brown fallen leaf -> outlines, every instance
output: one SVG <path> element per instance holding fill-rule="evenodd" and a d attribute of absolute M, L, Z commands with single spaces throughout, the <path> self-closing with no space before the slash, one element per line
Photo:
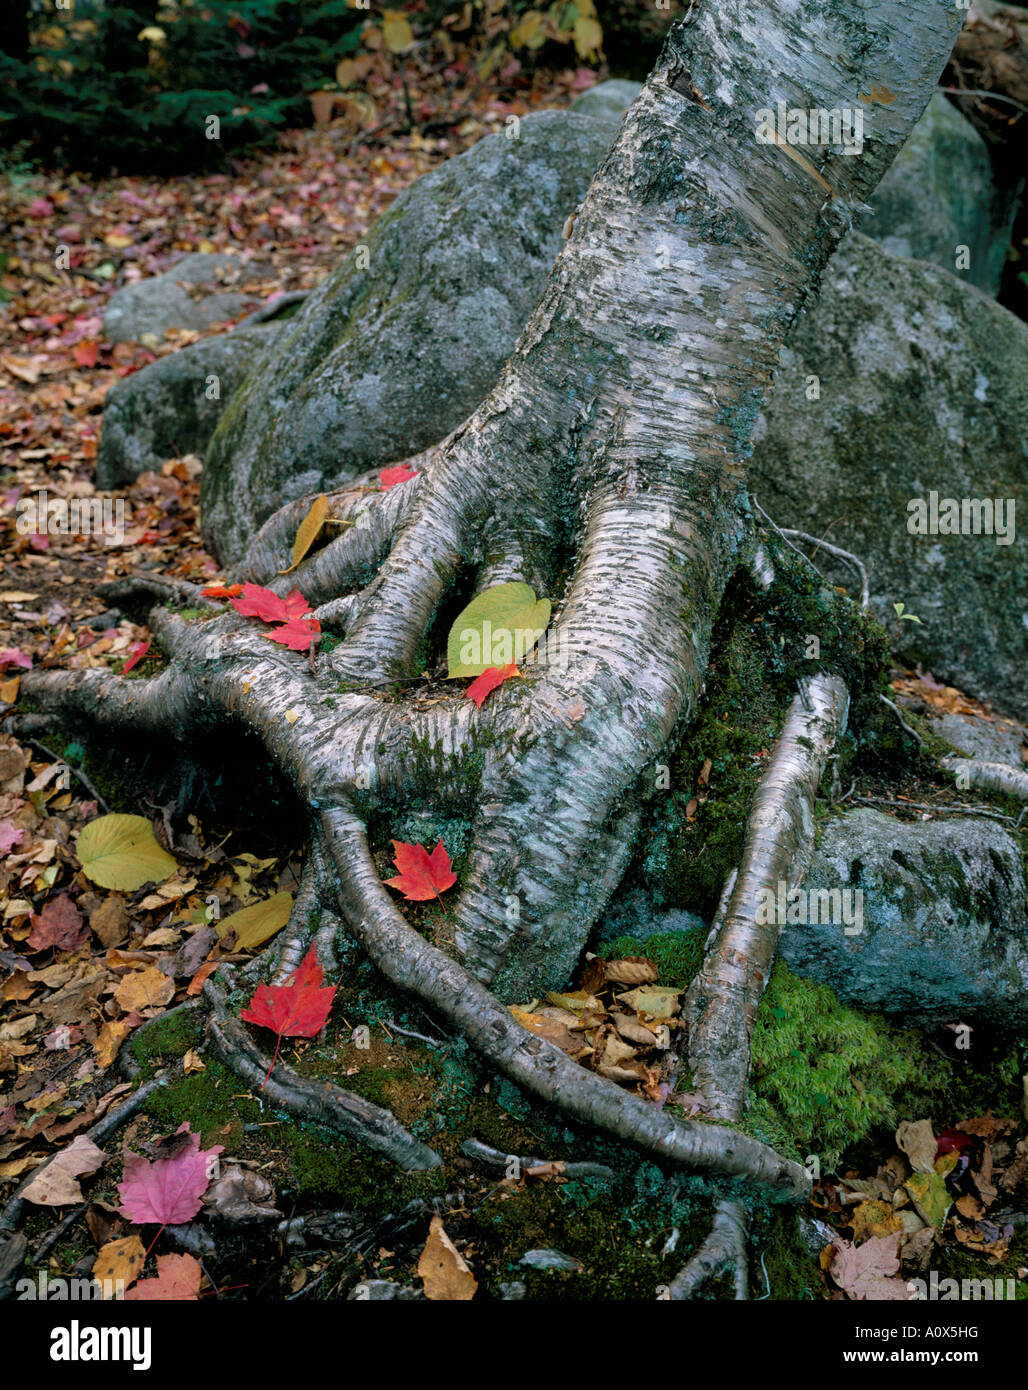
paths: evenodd
<path fill-rule="evenodd" d="M 105 948 L 112 948 L 121 945 L 127 937 L 130 918 L 121 900 L 113 896 L 106 900 L 90 914 L 89 921 L 90 927 Z"/>
<path fill-rule="evenodd" d="M 583 1049 L 581 1038 L 574 1037 L 564 1025 L 535 1013 L 529 1012 L 513 1004 L 509 1009 L 514 1018 L 525 1028 L 536 1036 L 546 1039 L 570 1055 L 575 1056 Z"/>
<path fill-rule="evenodd" d="M 106 1154 L 84 1135 L 80 1135 L 34 1176 L 22 1194 L 23 1199 L 38 1205 L 59 1206 L 84 1201 L 77 1178 L 95 1172 L 107 1158 Z"/>
<path fill-rule="evenodd" d="M 162 1006 L 170 1002 L 175 993 L 175 982 L 154 966 L 146 966 L 127 975 L 115 992 L 114 998 L 123 1010 L 127 1012 Z"/>
<path fill-rule="evenodd" d="M 433 1215 L 428 1239 L 419 1259 L 417 1271 L 422 1280 L 426 1298 L 433 1301 L 467 1301 L 473 1298 L 477 1288 L 477 1282 L 471 1270 L 446 1233 L 440 1216 Z"/>
<path fill-rule="evenodd" d="M 617 984 L 640 985 L 656 982 L 660 973 L 654 962 L 644 957 L 630 957 L 605 963 L 605 974 L 607 980 Z"/>
<path fill-rule="evenodd" d="M 61 894 L 47 902 L 39 913 L 33 913 L 32 925 L 27 944 L 34 951 L 52 948 L 68 951 L 77 950 L 88 938 L 89 930 L 76 906 L 67 894 Z"/>
<path fill-rule="evenodd" d="M 910 1160 L 913 1169 L 917 1172 L 928 1174 L 933 1173 L 938 1144 L 929 1120 L 902 1121 L 896 1131 L 896 1142 Z"/>

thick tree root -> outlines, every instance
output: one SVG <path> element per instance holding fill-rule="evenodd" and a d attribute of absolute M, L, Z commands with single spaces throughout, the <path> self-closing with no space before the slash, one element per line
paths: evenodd
<path fill-rule="evenodd" d="M 836 676 L 819 675 L 806 680 L 790 710 L 780 738 L 753 800 L 740 868 L 726 884 L 708 941 L 706 958 L 687 995 L 688 1048 L 696 1085 L 716 1119 L 736 1121 L 745 1109 L 752 1034 L 757 1008 L 768 979 L 781 923 L 767 924 L 757 919 L 762 890 L 769 890 L 776 900 L 780 881 L 792 889 L 804 878 L 813 846 L 814 826 L 813 806 L 820 779 L 835 741 L 844 728 L 848 704 L 846 688 Z M 672 1299 L 690 1299 L 708 1279 L 731 1267 L 738 1299 L 748 1297 L 746 1238 L 748 1218 L 745 1208 L 735 1200 L 719 1202 L 710 1234 L 670 1287 Z"/>
<path fill-rule="evenodd" d="M 815 800 L 818 784 L 835 741 L 844 728 L 849 703 L 846 688 L 837 676 L 820 674 L 806 679 L 788 714 L 782 734 L 755 795 L 737 879 L 720 933 L 687 995 L 688 1049 L 695 1084 L 716 1117 L 736 1121 L 744 1110 L 753 1026 L 783 923 L 762 921 L 760 910 L 768 889 L 777 901 L 779 883 L 791 890 L 803 881 L 813 848 Z"/>
<path fill-rule="evenodd" d="M 706 1282 L 717 1277 L 727 1269 L 732 1273 L 736 1300 L 745 1300 L 749 1297 L 747 1238 L 749 1219 L 746 1207 L 738 1201 L 724 1200 L 717 1203 L 711 1231 L 699 1248 L 669 1286 L 669 1296 L 672 1301 L 684 1301 L 692 1298 Z"/>
<path fill-rule="evenodd" d="M 220 990 L 208 979 L 203 990 L 213 1010 L 207 1028 L 208 1043 L 214 1055 L 276 1108 L 336 1131 L 385 1156 L 406 1170 L 425 1170 L 441 1165 L 440 1155 L 412 1136 L 390 1112 L 330 1082 L 306 1080 L 280 1062 L 271 1070 L 269 1062 L 240 1023 L 228 1013 Z"/>
<path fill-rule="evenodd" d="M 696 1171 L 704 1171 L 766 1187 L 781 1200 L 802 1200 L 809 1192 L 809 1179 L 802 1167 L 736 1130 L 692 1121 L 680 1121 L 583 1068 L 554 1045 L 522 1028 L 503 1004 L 451 958 L 422 938 L 403 918 L 383 889 L 368 849 L 363 826 L 350 812 L 335 810 L 323 812 L 322 825 L 339 873 L 341 907 L 347 923 L 383 975 L 455 1026 L 487 1061 L 525 1090 L 574 1119 L 589 1124 L 648 1153 Z"/>
<path fill-rule="evenodd" d="M 993 793 L 1005 795 L 1023 801 L 1028 801 L 1028 773 L 1004 764 L 952 756 L 942 759 L 942 766 L 955 774 L 959 785 Z"/>

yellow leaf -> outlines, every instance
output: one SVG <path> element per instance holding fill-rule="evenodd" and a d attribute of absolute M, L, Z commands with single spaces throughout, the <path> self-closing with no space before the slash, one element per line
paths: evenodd
<path fill-rule="evenodd" d="M 130 1284 L 135 1281 L 143 1267 L 146 1253 L 144 1245 L 137 1235 L 107 1242 L 98 1253 L 92 1271 L 94 1278 L 100 1282 L 104 1300 L 119 1298 Z"/>
<path fill-rule="evenodd" d="M 131 973 L 124 979 L 115 992 L 114 999 L 125 1012 L 140 1011 L 148 1008 L 162 1006 L 170 1002 L 175 993 L 175 982 L 152 965 Z"/>
<path fill-rule="evenodd" d="M 104 244 L 110 248 L 118 250 L 128 248 L 134 244 L 134 238 L 123 234 L 112 232 L 104 236 Z"/>
<path fill-rule="evenodd" d="M 0 684 L 0 702 L 7 704 L 13 704 L 17 698 L 20 685 L 20 677 L 16 676 Z"/>
<path fill-rule="evenodd" d="M 503 667 L 514 661 L 520 668 L 543 635 L 549 622 L 551 607 L 549 600 L 538 599 L 528 584 L 514 581 L 489 587 L 479 594 L 464 608 L 451 627 L 447 643 L 448 678 L 479 676 L 490 667 Z"/>
<path fill-rule="evenodd" d="M 184 1054 L 183 1061 L 183 1068 L 186 1075 L 206 1070 L 206 1065 L 198 1054 L 194 1049 L 190 1049 Z"/>
<path fill-rule="evenodd" d="M 580 16 L 575 23 L 573 33 L 576 52 L 580 58 L 585 59 L 591 55 L 599 53 L 602 43 L 602 28 L 595 19 Z"/>
<path fill-rule="evenodd" d="M 382 29 L 386 45 L 390 52 L 397 54 L 405 52 L 415 40 L 409 23 L 404 15 L 395 11 L 386 11 L 383 20 Z"/>
<path fill-rule="evenodd" d="M 281 576 L 294 571 L 306 556 L 322 531 L 329 517 L 330 507 L 326 496 L 322 494 L 316 498 L 297 530 L 292 549 L 292 563 L 287 569 L 278 571 Z M 315 111 L 315 119 L 318 119 Z"/>
<path fill-rule="evenodd" d="M 293 901 L 291 893 L 279 892 L 270 898 L 235 912 L 215 924 L 218 937 L 223 939 L 231 932 L 235 934 L 237 949 L 253 949 L 262 944 L 282 928 L 288 920 Z"/>
<path fill-rule="evenodd" d="M 539 47 L 546 41 L 545 16 L 539 11 L 529 10 L 522 15 L 518 24 L 509 36 L 509 42 L 512 47 L 527 47 L 532 50 Z"/>
<path fill-rule="evenodd" d="M 466 1301 L 472 1298 L 477 1288 L 477 1282 L 472 1272 L 444 1230 L 441 1218 L 436 1214 L 432 1219 L 428 1239 L 419 1259 L 417 1271 L 423 1282 L 426 1299 L 436 1301 Z"/>
<path fill-rule="evenodd" d="M 133 892 L 148 882 L 159 882 L 169 877 L 178 867 L 176 861 L 158 844 L 149 821 L 140 815 L 108 814 L 88 823 L 78 837 L 76 850 L 84 872 L 89 879 L 103 887 L 129 892 Z"/>
<path fill-rule="evenodd" d="M 98 1065 L 101 1069 L 105 1069 L 113 1063 L 122 1043 L 131 1030 L 130 1026 L 124 1022 L 115 1020 L 104 1023 L 93 1045 Z"/>
<path fill-rule="evenodd" d="M 166 36 L 165 30 L 156 25 L 150 25 L 143 28 L 137 36 L 137 40 L 155 43 L 161 43 L 165 40 Z"/>

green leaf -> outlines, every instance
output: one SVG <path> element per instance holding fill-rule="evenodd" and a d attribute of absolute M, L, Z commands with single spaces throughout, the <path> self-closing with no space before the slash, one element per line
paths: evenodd
<path fill-rule="evenodd" d="M 943 1177 L 937 1173 L 914 1172 L 904 1185 L 911 1197 L 917 1212 L 928 1225 L 941 1229 L 944 1225 L 952 1200 Z"/>
<path fill-rule="evenodd" d="M 176 860 L 158 844 L 149 820 L 141 816 L 110 814 L 95 819 L 85 826 L 78 837 L 76 850 L 84 872 L 89 879 L 100 886 L 131 893 L 150 881 L 157 883 L 169 877 L 178 867 Z"/>
<path fill-rule="evenodd" d="M 551 607 L 549 600 L 537 598 L 530 586 L 519 581 L 492 586 L 472 600 L 455 621 L 449 633 L 447 645 L 448 678 L 476 677 L 491 667 L 503 667 L 513 661 L 520 666 L 544 633 L 549 622 Z"/>
<path fill-rule="evenodd" d="M 253 949 L 261 945 L 279 931 L 287 923 L 293 904 L 292 894 L 285 892 L 280 892 L 267 899 L 235 912 L 215 923 L 216 934 L 223 939 L 231 932 L 235 934 L 236 949 Z"/>

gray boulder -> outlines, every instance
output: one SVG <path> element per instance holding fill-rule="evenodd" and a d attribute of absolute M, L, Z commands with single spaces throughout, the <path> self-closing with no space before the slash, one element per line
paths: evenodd
<path fill-rule="evenodd" d="M 1015 189 L 999 190 L 994 183 L 991 159 L 985 141 L 970 122 L 940 93 L 935 94 L 901 152 L 869 202 L 873 212 L 863 218 L 860 229 L 896 255 L 930 261 L 993 296 L 997 294 L 1011 237 L 1016 206 Z M 966 270 L 957 270 L 957 248 L 967 246 L 970 264 Z"/>
<path fill-rule="evenodd" d="M 471 413 L 489 390 L 538 300 L 561 243 L 562 225 L 581 200 L 614 133 L 618 117 L 551 111 L 525 116 L 516 140 L 498 132 L 424 176 L 404 192 L 365 238 L 366 269 L 354 252 L 318 287 L 229 405 L 212 439 L 203 478 L 203 527 L 209 545 L 225 561 L 239 558 L 253 529 L 285 500 L 341 482 L 368 468 L 395 462 L 441 439 Z"/>
<path fill-rule="evenodd" d="M 754 494 L 777 523 L 823 537 L 866 561 L 876 608 L 892 630 L 899 652 L 954 685 L 1022 716 L 1028 713 L 1028 553 L 1015 521 L 1028 515 L 1028 327 L 992 300 L 935 266 L 894 256 L 856 232 L 847 237 L 825 273 L 819 299 L 799 317 L 756 431 L 750 473 Z M 932 493 L 942 500 L 1001 499 L 1007 523 L 1014 503 L 1014 543 L 1001 544 L 997 534 L 913 534 L 907 524 L 919 522 L 907 504 L 923 505 L 930 529 Z M 852 574 L 834 566 L 822 551 L 816 563 L 826 574 L 852 588 Z M 895 601 L 922 619 L 921 624 L 896 621 Z"/>
<path fill-rule="evenodd" d="M 595 86 L 584 92 L 571 103 L 569 109 L 579 114 L 593 116 L 615 124 L 619 124 L 625 112 L 641 91 L 641 84 L 623 79 L 613 79 Z"/>
<path fill-rule="evenodd" d="M 1012 1031 L 1028 1025 L 1028 903 L 1019 846 L 994 820 L 970 817 L 924 823 L 903 823 L 873 809 L 859 808 L 829 823 L 815 852 L 804 889 L 862 891 L 862 929 L 858 932 L 839 923 L 784 926 L 779 953 L 794 972 L 829 985 L 845 1003 L 898 1017 L 911 1024 L 930 1025 L 948 1021 L 985 1021 Z"/>
<path fill-rule="evenodd" d="M 167 329 L 180 328 L 203 331 L 220 322 L 236 318 L 255 303 L 254 296 L 224 288 L 221 274 L 239 265 L 238 258 L 226 253 L 192 253 L 184 256 L 166 273 L 125 286 L 112 296 L 104 315 L 104 335 L 110 342 L 137 341 L 147 334 L 161 338 Z"/>
<path fill-rule="evenodd" d="M 932 719 L 933 731 L 959 753 L 970 758 L 1002 764 L 1023 771 L 1025 764 L 1021 755 L 1023 746 L 1028 742 L 1028 731 L 1022 725 L 1009 721 L 992 723 L 967 715 L 948 713 Z"/>
<path fill-rule="evenodd" d="M 96 470 L 96 485 L 104 490 L 124 486 L 145 471 L 158 469 L 167 458 L 203 453 L 225 407 L 283 327 L 276 321 L 240 327 L 234 331 L 205 339 L 153 362 L 146 368 L 121 380 L 109 391 L 104 404 L 103 425 Z"/>
<path fill-rule="evenodd" d="M 639 888 L 632 888 L 615 895 L 606 912 L 593 931 L 592 946 L 605 944 L 624 935 L 643 943 L 656 934 L 708 931 L 709 926 L 698 914 L 680 909 L 655 908 L 649 896 Z"/>

